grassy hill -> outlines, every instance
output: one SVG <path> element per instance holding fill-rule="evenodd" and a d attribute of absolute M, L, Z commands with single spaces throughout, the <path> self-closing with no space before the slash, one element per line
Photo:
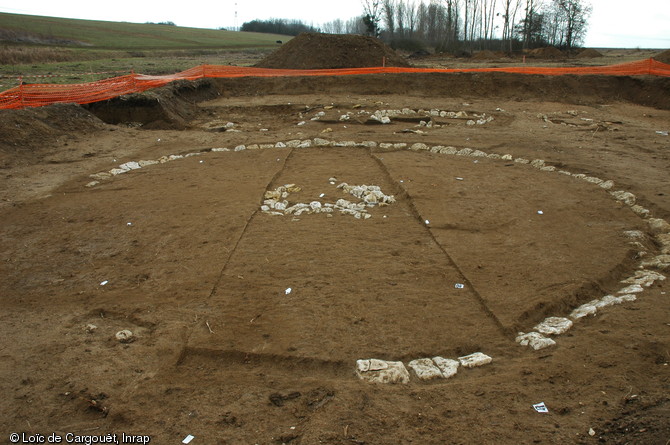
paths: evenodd
<path fill-rule="evenodd" d="M 17 86 L 21 77 L 24 82 L 62 83 L 85 82 L 131 72 L 157 75 L 174 73 L 203 64 L 238 65 L 244 66 L 253 65 L 266 54 L 278 47 L 277 40 L 288 41 L 292 37 L 280 35 L 181 27 L 169 25 L 98 21 L 0 13 L 0 91 Z"/>
<path fill-rule="evenodd" d="M 290 37 L 277 35 L 182 27 L 165 25 L 83 20 L 0 13 L 0 44 L 22 44 L 75 47 L 92 49 L 117 50 L 172 50 L 195 49 L 230 49 L 275 47 L 277 40 L 289 41 Z"/>

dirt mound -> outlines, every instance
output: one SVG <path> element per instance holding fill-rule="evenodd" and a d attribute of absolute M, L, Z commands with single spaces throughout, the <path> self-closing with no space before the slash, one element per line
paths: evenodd
<path fill-rule="evenodd" d="M 579 58 L 594 58 L 603 57 L 603 54 L 598 51 L 594 49 L 588 48 L 590 49 L 585 49 L 578 53 L 576 57 Z"/>
<path fill-rule="evenodd" d="M 483 51 L 476 52 L 473 57 L 473 59 L 478 60 L 486 60 L 495 59 L 497 58 L 496 54 L 489 50 L 481 50 Z"/>
<path fill-rule="evenodd" d="M 378 39 L 370 37 L 355 35 L 346 35 L 302 33 L 262 60 L 255 66 L 263 68 L 286 69 L 322 69 L 372 67 L 382 66 L 385 57 L 385 66 L 409 67 L 408 63 L 391 48 Z"/>
<path fill-rule="evenodd" d="M 530 51 L 529 54 L 530 57 L 546 59 L 559 59 L 565 57 L 564 53 L 560 50 L 554 47 L 546 47 L 544 48 L 537 48 Z"/>
<path fill-rule="evenodd" d="M 4 164 L 21 159 L 26 155 L 31 157 L 54 149 L 60 137 L 89 133 L 105 128 L 104 123 L 78 105 L 72 104 L 57 104 L 43 107 L 0 111 L 0 154 Z"/>
<path fill-rule="evenodd" d="M 670 49 L 662 52 L 654 56 L 653 58 L 658 61 L 663 63 L 670 64 Z"/>

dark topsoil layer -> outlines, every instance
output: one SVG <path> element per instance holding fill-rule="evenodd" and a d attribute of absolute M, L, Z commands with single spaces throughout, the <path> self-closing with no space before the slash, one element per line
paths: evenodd
<path fill-rule="evenodd" d="M 308 33 L 303 33 L 288 42 L 276 51 L 269 55 L 256 65 L 257 67 L 279 69 L 326 69 L 372 67 L 386 66 L 409 67 L 408 63 L 391 48 L 378 39 L 359 35 L 339 35 Z"/>
<path fill-rule="evenodd" d="M 315 91 L 339 93 L 384 95 L 398 93 L 421 96 L 498 98 L 502 100 L 533 101 L 539 100 L 586 105 L 594 105 L 626 102 L 663 109 L 670 109 L 670 78 L 656 77 L 597 76 L 554 76 L 520 75 L 501 73 L 468 73 L 448 74 L 433 73 L 429 74 L 402 74 L 350 76 L 205 79 L 193 82 L 178 81 L 161 88 L 82 106 L 63 104 L 31 109 L 0 111 L 0 152 L 6 156 L 30 149 L 44 149 L 44 142 L 62 136 L 95 131 L 107 125 L 136 123 L 147 129 L 186 129 L 188 122 L 197 111 L 197 102 L 216 98 L 220 95 L 228 97 L 282 94 L 310 94 Z"/>

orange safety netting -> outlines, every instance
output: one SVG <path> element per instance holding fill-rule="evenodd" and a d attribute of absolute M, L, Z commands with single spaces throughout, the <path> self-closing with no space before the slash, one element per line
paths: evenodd
<path fill-rule="evenodd" d="M 109 99 L 127 94 L 140 92 L 167 84 L 176 80 L 193 80 L 206 78 L 313 76 L 329 76 L 408 73 L 436 73 L 493 72 L 544 75 L 604 75 L 625 76 L 648 75 L 670 77 L 670 65 L 651 59 L 617 65 L 586 67 L 525 67 L 449 69 L 384 67 L 304 70 L 271 69 L 214 65 L 202 65 L 173 75 L 155 76 L 131 74 L 93 82 L 78 84 L 24 84 L 0 93 L 0 109 L 16 109 L 28 107 L 37 107 L 57 103 L 72 103 L 85 104 Z"/>

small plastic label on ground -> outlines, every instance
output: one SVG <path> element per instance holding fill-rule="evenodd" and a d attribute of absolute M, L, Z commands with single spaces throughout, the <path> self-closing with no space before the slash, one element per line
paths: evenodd
<path fill-rule="evenodd" d="M 534 404 L 533 407 L 538 413 L 548 413 L 549 411 L 544 402 L 540 402 L 542 403 Z"/>

